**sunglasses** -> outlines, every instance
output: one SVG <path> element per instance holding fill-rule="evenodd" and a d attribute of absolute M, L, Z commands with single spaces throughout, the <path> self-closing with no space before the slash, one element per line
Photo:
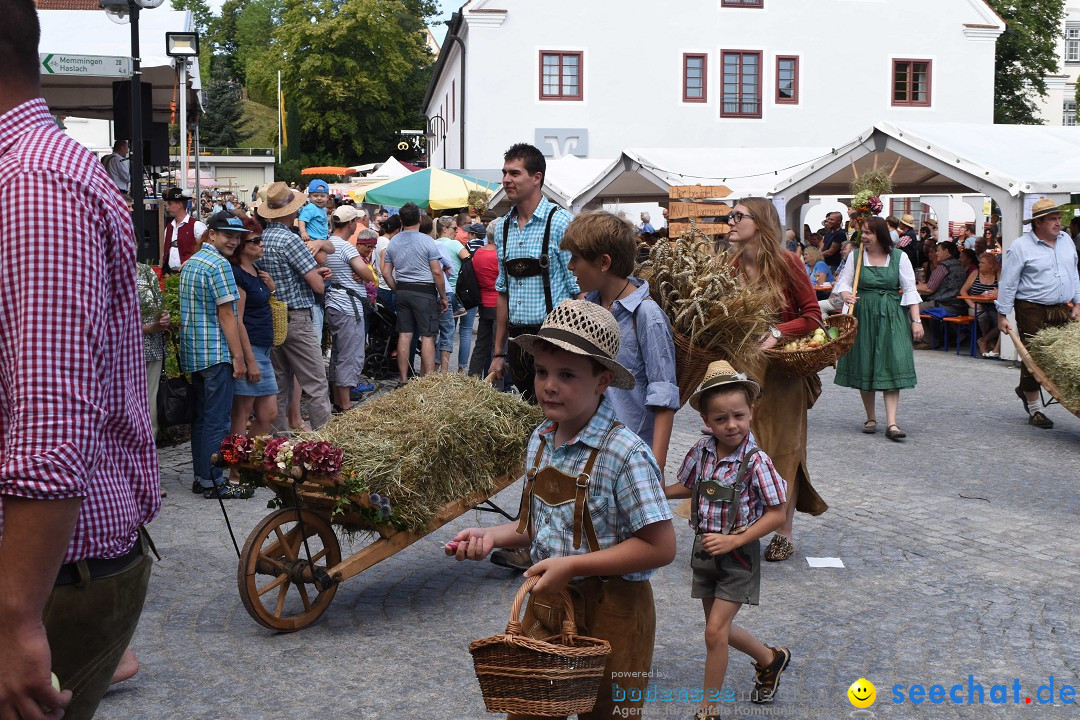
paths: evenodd
<path fill-rule="evenodd" d="M 735 223 L 735 224 L 740 223 L 743 219 L 748 218 L 752 219 L 755 217 L 751 214 L 739 212 L 734 212 L 727 215 L 724 219 L 728 224 Z"/>
<path fill-rule="evenodd" d="M 249 238 L 247 241 L 248 244 L 257 244 L 261 245 L 263 243 L 263 239 L 260 237 L 252 237 L 254 238 Z"/>

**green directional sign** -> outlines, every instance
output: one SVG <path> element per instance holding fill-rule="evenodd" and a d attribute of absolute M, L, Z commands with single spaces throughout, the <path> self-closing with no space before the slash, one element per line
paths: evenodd
<path fill-rule="evenodd" d="M 39 54 L 42 75 L 76 75 L 106 77 L 130 77 L 132 72 L 131 65 L 131 58 L 114 56 L 73 55 L 59 53 Z"/>

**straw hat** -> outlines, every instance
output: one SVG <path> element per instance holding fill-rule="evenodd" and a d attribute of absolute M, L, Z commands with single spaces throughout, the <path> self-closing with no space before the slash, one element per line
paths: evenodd
<path fill-rule="evenodd" d="M 1047 215 L 1055 213 L 1060 213 L 1060 209 L 1058 205 L 1048 198 L 1042 197 L 1032 205 L 1031 217 L 1024 220 L 1023 223 L 1032 223 L 1036 220 Z"/>
<path fill-rule="evenodd" d="M 915 225 L 915 220 L 911 214 L 904 214 L 900 219 L 900 224 L 909 228 L 913 228 Z"/>
<path fill-rule="evenodd" d="M 700 412 L 700 399 L 703 393 L 715 388 L 727 385 L 741 385 L 750 391 L 752 398 L 756 399 L 760 394 L 760 387 L 758 383 L 750 379 L 743 373 L 738 373 L 727 361 L 721 360 L 710 363 L 702 382 L 698 389 L 689 399 L 689 403 L 692 408 Z"/>
<path fill-rule="evenodd" d="M 266 201 L 266 194 L 268 186 L 264 185 L 258 189 L 256 195 L 256 200 L 251 205 L 252 209 L 257 211 Z"/>
<path fill-rule="evenodd" d="M 269 185 L 266 189 L 266 200 L 258 207 L 258 212 L 263 218 L 272 219 L 289 216 L 300 209 L 307 201 L 306 196 L 298 190 L 290 189 L 284 182 L 280 181 Z"/>
<path fill-rule="evenodd" d="M 524 351 L 532 355 L 536 340 L 543 340 L 571 353 L 595 359 L 613 373 L 612 387 L 623 389 L 632 389 L 636 383 L 634 376 L 616 360 L 620 345 L 620 329 L 612 313 L 595 303 L 583 300 L 569 299 L 559 304 L 547 317 L 537 333 L 522 335 L 512 340 Z"/>
<path fill-rule="evenodd" d="M 938 221 L 932 218 L 924 218 L 923 224 L 931 227 L 936 229 L 938 226 Z"/>

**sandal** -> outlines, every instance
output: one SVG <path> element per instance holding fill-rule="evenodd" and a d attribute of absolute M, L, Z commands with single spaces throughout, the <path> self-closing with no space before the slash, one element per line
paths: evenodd
<path fill-rule="evenodd" d="M 862 432 L 866 434 L 872 434 L 876 433 L 876 420 L 868 420 L 863 424 Z"/>
<path fill-rule="evenodd" d="M 898 425 L 892 424 L 887 427 L 885 434 L 887 438 L 894 441 L 898 441 L 906 437 L 906 433 L 901 430 Z"/>
<path fill-rule="evenodd" d="M 772 540 L 767 547 L 764 554 L 765 560 L 773 562 L 787 560 L 794 552 L 794 545 L 785 537 L 779 534 L 775 534 Z"/>

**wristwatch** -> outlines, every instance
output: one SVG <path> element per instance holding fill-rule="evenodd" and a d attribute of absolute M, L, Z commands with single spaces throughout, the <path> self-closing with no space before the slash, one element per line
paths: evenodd
<path fill-rule="evenodd" d="M 910 322 L 913 324 L 923 324 L 922 320 L 921 319 L 913 320 Z"/>
<path fill-rule="evenodd" d="M 769 332 L 773 338 L 778 340 L 782 337 L 782 333 L 774 326 L 769 328 Z"/>

